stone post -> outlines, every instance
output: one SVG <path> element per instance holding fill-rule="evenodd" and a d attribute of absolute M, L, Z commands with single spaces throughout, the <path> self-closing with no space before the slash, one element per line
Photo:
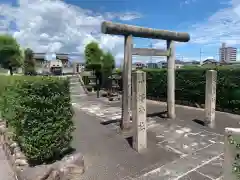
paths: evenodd
<path fill-rule="evenodd" d="M 23 74 L 23 69 L 22 68 L 18 68 L 17 71 L 17 73 L 21 74 L 22 72 Z"/>
<path fill-rule="evenodd" d="M 223 180 L 239 180 L 240 178 L 240 173 L 239 175 L 240 169 L 240 162 L 239 164 L 240 158 L 240 128 L 225 128 L 225 140 L 224 144 L 225 148 L 224 153 L 223 175 Z"/>
<path fill-rule="evenodd" d="M 73 63 L 73 73 L 76 74 L 77 70 L 77 65 L 74 61 Z"/>
<path fill-rule="evenodd" d="M 134 71 L 132 77 L 133 77 L 132 82 L 133 82 L 132 93 L 132 118 L 133 122 L 132 126 L 133 132 L 133 147 L 137 152 L 141 152 L 143 150 L 147 148 L 147 132 L 146 113 L 146 72 L 140 71 Z"/>
<path fill-rule="evenodd" d="M 167 56 L 167 92 L 167 108 L 168 118 L 174 119 L 176 118 L 175 109 L 175 57 L 175 50 L 174 41 L 167 41 L 167 51 L 169 51 L 169 56 Z"/>
<path fill-rule="evenodd" d="M 215 115 L 216 97 L 216 88 L 217 72 L 214 70 L 208 70 L 206 74 L 206 81 L 205 98 L 205 121 L 207 125 L 211 128 L 214 128 L 215 126 Z"/>
<path fill-rule="evenodd" d="M 130 120 L 131 102 L 131 81 L 132 63 L 132 37 L 130 34 L 129 36 L 125 36 L 124 53 L 124 62 L 122 74 L 123 80 L 123 84 L 122 103 L 122 114 L 121 129 L 124 130 L 129 130 L 130 128 Z"/>

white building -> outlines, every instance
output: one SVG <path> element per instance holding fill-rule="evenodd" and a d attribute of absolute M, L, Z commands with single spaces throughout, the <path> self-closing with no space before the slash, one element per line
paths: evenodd
<path fill-rule="evenodd" d="M 227 63 L 233 62 L 237 61 L 237 48 L 233 47 L 226 47 L 226 43 L 222 43 L 221 49 L 220 47 L 219 50 L 219 60 L 222 64 L 223 62 Z"/>

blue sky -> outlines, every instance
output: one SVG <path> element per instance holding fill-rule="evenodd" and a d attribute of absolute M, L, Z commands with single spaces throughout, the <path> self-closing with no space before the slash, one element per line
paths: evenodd
<path fill-rule="evenodd" d="M 37 52 L 62 52 L 75 53 L 77 57 L 83 53 L 85 45 L 92 40 L 97 41 L 103 49 L 111 51 L 115 56 L 119 63 L 123 57 L 123 38 L 118 36 L 110 36 L 101 34 L 100 29 L 101 22 L 105 20 L 135 25 L 167 30 L 182 31 L 190 33 L 191 39 L 189 43 L 176 43 L 177 59 L 181 59 L 185 61 L 192 60 L 200 60 L 200 48 L 202 61 L 209 56 L 218 59 L 218 49 L 222 42 L 226 42 L 230 46 L 234 46 L 239 47 L 240 41 L 240 0 L 146 0 L 67 0 L 63 1 L 53 0 L 20 0 L 16 1 L 6 0 L 0 0 L 1 15 L 0 22 L 0 31 L 3 33 L 12 33 L 23 47 L 29 47 L 33 49 Z M 160 48 L 165 47 L 165 42 L 156 40 L 134 38 L 134 46 L 139 47 L 149 47 L 152 43 L 153 47 Z M 150 57 L 133 57 L 133 61 L 149 61 Z M 155 61 L 161 60 L 161 58 L 151 58 Z"/>

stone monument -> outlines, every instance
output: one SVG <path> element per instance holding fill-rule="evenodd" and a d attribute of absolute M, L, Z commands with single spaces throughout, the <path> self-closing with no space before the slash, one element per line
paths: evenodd
<path fill-rule="evenodd" d="M 217 72 L 214 70 L 208 70 L 206 74 L 206 83 L 205 100 L 205 122 L 210 128 L 214 128 L 215 126 L 215 116 L 216 98 L 216 90 Z"/>
<path fill-rule="evenodd" d="M 146 112 L 146 72 L 145 72 L 138 70 L 132 73 L 132 80 L 133 84 L 132 91 L 132 119 L 133 127 L 132 125 L 133 131 L 133 147 L 136 151 L 141 152 L 146 148 L 147 148 L 147 131 Z"/>

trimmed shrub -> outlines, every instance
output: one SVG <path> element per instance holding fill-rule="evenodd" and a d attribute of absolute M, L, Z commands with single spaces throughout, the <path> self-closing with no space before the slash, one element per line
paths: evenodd
<path fill-rule="evenodd" d="M 72 133 L 74 129 L 74 125 L 72 120 L 73 112 L 70 100 L 69 81 L 66 79 L 54 77 L 37 77 L 25 76 L 15 77 L 17 76 L 8 77 L 13 82 L 6 86 L 5 91 L 2 95 L 3 106 L 1 110 L 3 116 L 12 130 L 15 136 L 15 140 L 17 141 L 31 164 L 35 164 L 42 163 L 59 157 L 66 149 L 70 148 L 70 143 L 72 139 Z"/>
<path fill-rule="evenodd" d="M 176 78 L 175 95 L 176 103 L 185 105 L 194 106 L 197 104 L 201 107 L 204 107 L 205 101 L 205 94 L 206 72 L 209 68 L 189 68 L 185 69 L 176 69 Z M 210 68 L 217 70 L 217 86 L 216 103 L 216 107 L 218 110 L 236 113 L 240 115 L 240 68 L 231 68 L 222 66 L 224 67 L 220 67 Z M 167 100 L 167 69 L 144 69 L 147 73 L 147 97 L 152 98 L 163 101 Z M 121 83 L 122 79 L 118 82 Z M 122 87 L 120 83 L 120 87 Z"/>
<path fill-rule="evenodd" d="M 18 76 L 14 76 L 0 75 L 0 85 L 1 83 L 0 88 L 0 112 L 3 110 L 4 102 L 3 96 L 6 92 L 6 88 L 12 84 L 13 84 L 15 79 L 19 77 Z"/>
<path fill-rule="evenodd" d="M 176 101 L 181 104 L 184 102 L 188 102 L 190 106 L 191 105 L 197 104 L 204 107 L 205 99 L 205 93 L 206 71 L 209 69 L 204 68 L 198 69 L 182 69 L 176 70 L 176 84 L 175 95 Z M 216 105 L 218 110 L 226 111 L 230 111 L 236 113 L 240 113 L 240 93 L 239 89 L 240 85 L 240 69 L 215 68 L 218 72 L 217 79 L 217 94 Z M 152 70 L 150 71 L 146 70 L 148 79 L 147 84 L 147 96 L 156 98 L 162 100 L 166 100 L 167 96 L 167 70 Z"/>

